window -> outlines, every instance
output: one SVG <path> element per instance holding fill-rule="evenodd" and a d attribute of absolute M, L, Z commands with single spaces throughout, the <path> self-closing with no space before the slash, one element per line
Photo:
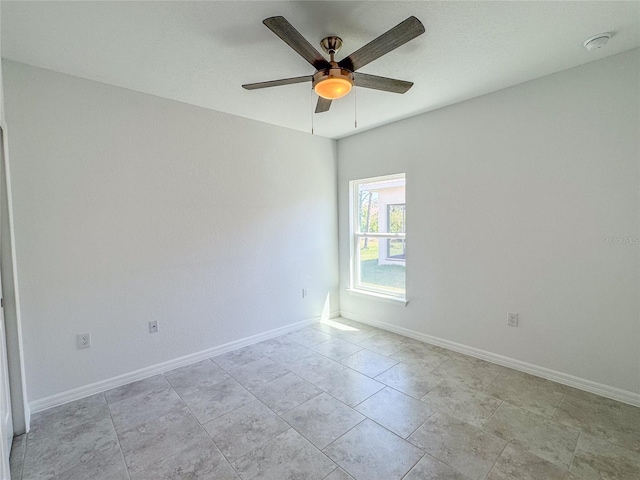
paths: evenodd
<path fill-rule="evenodd" d="M 406 234 L 405 174 L 387 176 L 358 180 L 350 182 L 351 206 L 351 272 L 350 287 L 352 291 L 404 300 L 405 294 Z"/>
<path fill-rule="evenodd" d="M 391 233 L 405 233 L 405 204 L 391 204 L 387 206 L 387 231 Z M 387 260 L 405 260 L 406 246 L 405 238 L 396 238 L 388 240 L 387 248 Z"/>

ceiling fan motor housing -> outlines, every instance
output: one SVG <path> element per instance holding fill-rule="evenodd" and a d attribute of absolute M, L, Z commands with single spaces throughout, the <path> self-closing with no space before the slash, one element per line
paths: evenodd
<path fill-rule="evenodd" d="M 331 55 L 333 61 L 333 55 L 339 51 L 342 46 L 342 38 L 335 36 L 330 36 L 322 39 L 320 43 L 322 50 Z"/>

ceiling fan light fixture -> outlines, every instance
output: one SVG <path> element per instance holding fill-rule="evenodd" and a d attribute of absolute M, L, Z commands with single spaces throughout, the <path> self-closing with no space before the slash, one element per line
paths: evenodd
<path fill-rule="evenodd" d="M 318 72 L 314 75 L 313 86 L 315 92 L 321 97 L 326 99 L 333 100 L 340 98 L 348 94 L 351 90 L 353 86 L 353 74 L 347 70 L 339 68 L 333 68 L 327 70 Z"/>

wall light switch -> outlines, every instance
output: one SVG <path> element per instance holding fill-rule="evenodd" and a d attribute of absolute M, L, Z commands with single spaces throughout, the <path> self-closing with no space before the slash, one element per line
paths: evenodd
<path fill-rule="evenodd" d="M 149 324 L 149 333 L 157 333 L 158 331 L 158 322 L 156 321 L 150 321 Z"/>

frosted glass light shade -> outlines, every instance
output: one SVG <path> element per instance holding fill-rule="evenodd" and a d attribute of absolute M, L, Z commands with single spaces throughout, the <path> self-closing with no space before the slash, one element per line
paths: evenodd
<path fill-rule="evenodd" d="M 348 94 L 352 87 L 352 83 L 348 80 L 344 78 L 329 77 L 317 83 L 314 88 L 316 93 L 321 97 L 332 100 L 340 98 Z"/>

